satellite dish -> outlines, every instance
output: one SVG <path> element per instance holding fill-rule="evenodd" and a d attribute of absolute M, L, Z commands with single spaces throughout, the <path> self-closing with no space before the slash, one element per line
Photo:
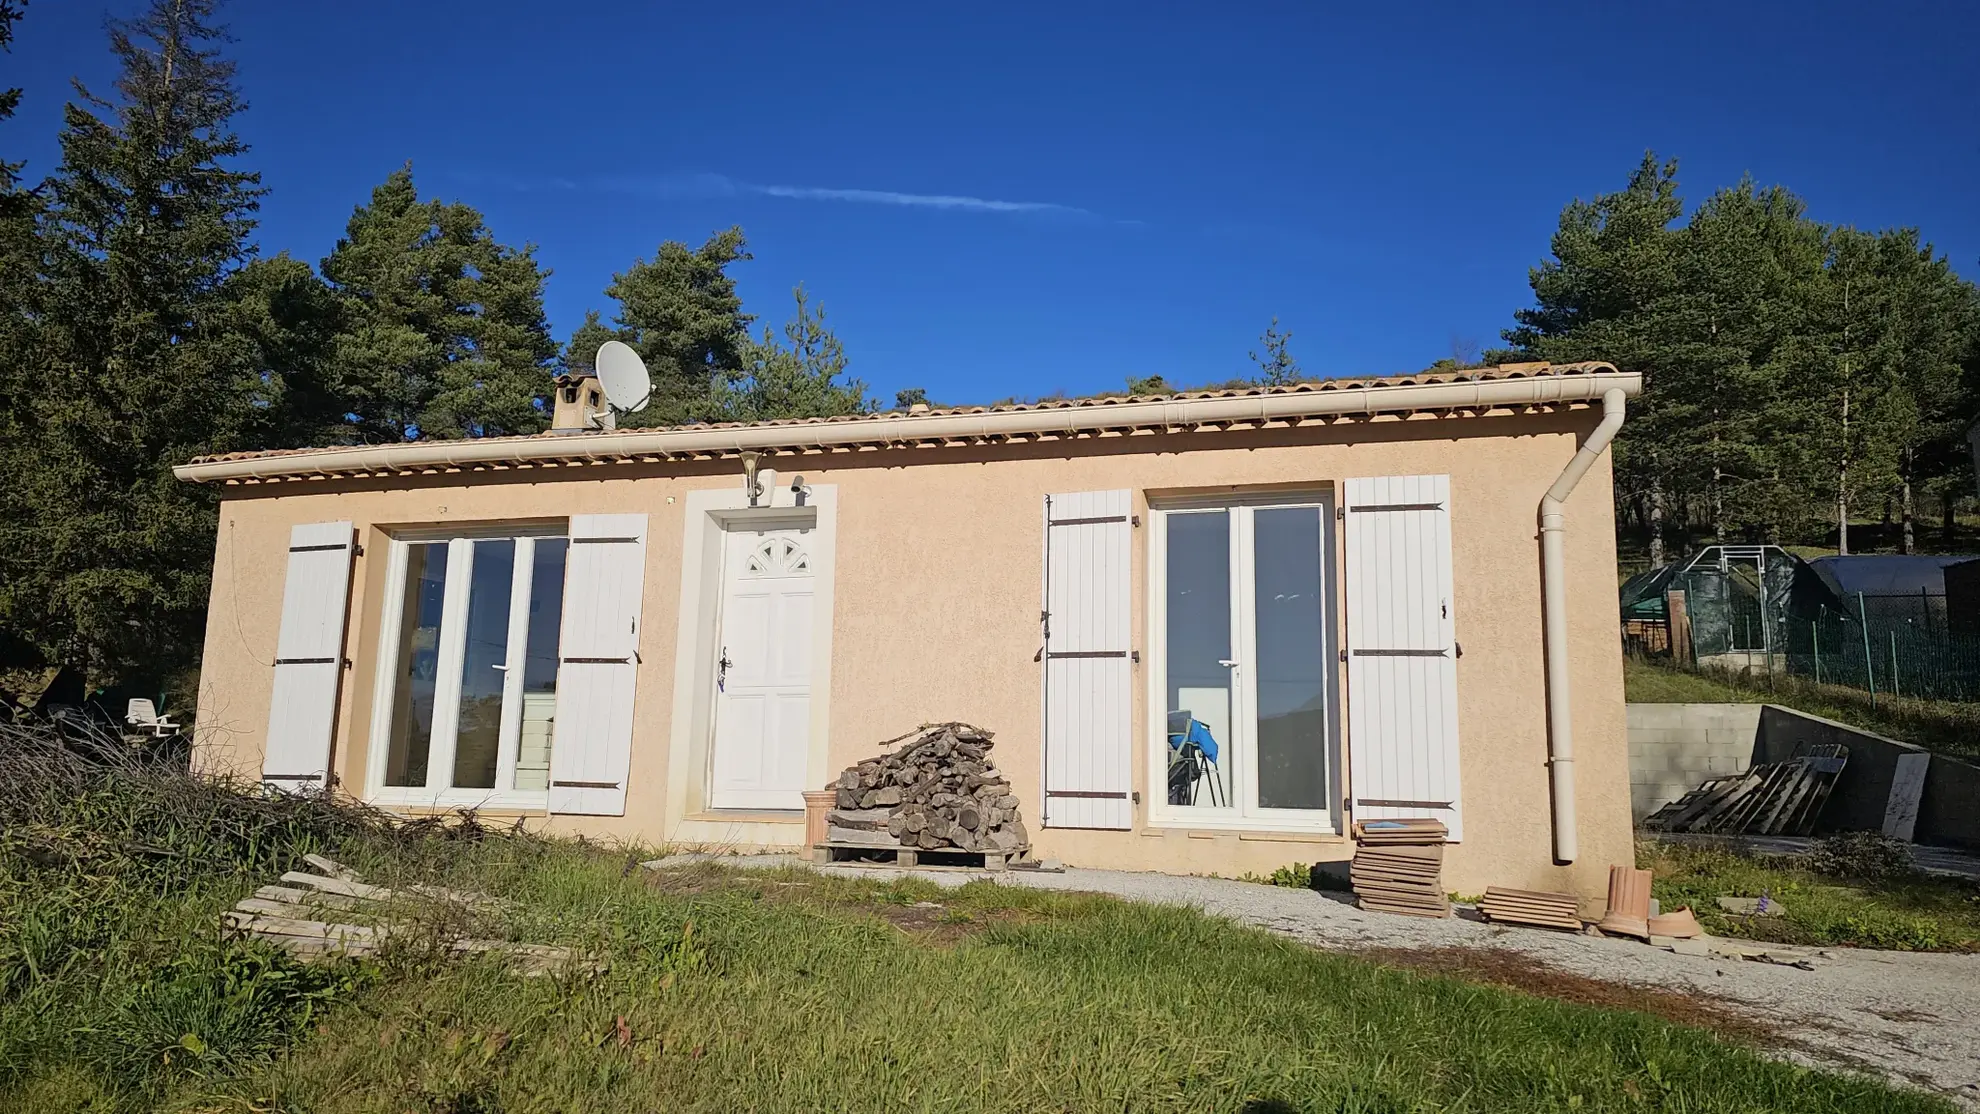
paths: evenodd
<path fill-rule="evenodd" d="M 614 410 L 625 413 L 635 413 L 645 408 L 650 398 L 651 380 L 644 362 L 634 349 L 620 341 L 612 340 L 601 345 L 595 357 L 594 369 L 607 398 Z"/>

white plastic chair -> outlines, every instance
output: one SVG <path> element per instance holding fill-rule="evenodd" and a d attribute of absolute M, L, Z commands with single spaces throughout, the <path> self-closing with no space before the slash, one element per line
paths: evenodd
<path fill-rule="evenodd" d="M 173 722 L 168 717 L 159 715 L 153 701 L 147 698 L 131 698 L 127 706 L 126 723 L 138 731 L 160 737 L 178 734 L 181 729 L 180 725 Z"/>

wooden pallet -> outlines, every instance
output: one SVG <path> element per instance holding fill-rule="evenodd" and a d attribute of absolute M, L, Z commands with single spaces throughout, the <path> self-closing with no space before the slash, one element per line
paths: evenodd
<path fill-rule="evenodd" d="M 1847 760 L 1847 749 L 1837 743 L 1807 747 L 1807 752 L 1784 762 L 1756 766 L 1741 774 L 1710 779 L 1646 818 L 1642 826 L 1653 831 L 1704 832 L 1728 834 L 1809 835 Z"/>
<path fill-rule="evenodd" d="M 828 841 L 814 845 L 821 863 L 859 862 L 863 865 L 887 865 L 903 868 L 930 869 L 976 869 L 992 871 L 1004 871 L 1020 862 L 1029 851 L 1028 846 L 1005 851 L 966 851 L 956 848 L 928 849 L 882 846 L 846 841 Z"/>

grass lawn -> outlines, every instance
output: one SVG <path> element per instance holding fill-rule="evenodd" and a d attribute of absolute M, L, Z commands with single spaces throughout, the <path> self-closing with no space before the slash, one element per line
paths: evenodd
<path fill-rule="evenodd" d="M 908 879 L 887 885 L 792 873 L 743 875 L 707 865 L 665 875 L 639 869 L 623 851 L 473 830 L 383 829 L 375 818 L 313 802 L 253 801 L 171 775 L 11 766 L 0 732 L 0 776 L 19 789 L 0 797 L 0 1110 L 311 1112 L 1068 1111 L 1949 1111 L 1937 1098 L 1764 1059 L 1735 1040 L 1627 1010 L 1594 1008 L 1316 950 L 1187 910 L 981 884 L 950 892 Z M 492 963 L 438 959 L 414 937 L 370 960 L 302 966 L 263 946 L 220 937 L 215 915 L 311 847 L 331 850 L 374 882 L 426 879 L 507 899 L 464 930 L 576 947 L 610 964 L 604 974 L 521 980 Z"/>
<path fill-rule="evenodd" d="M 1647 839 L 1638 842 L 1638 866 L 1654 871 L 1653 894 L 1666 910 L 1688 905 L 1712 934 L 1802 945 L 1839 945 L 1901 950 L 1980 951 L 1980 887 L 1965 881 L 1918 875 L 1879 881 L 1849 880 L 1818 873 L 1796 858 L 1745 854 L 1724 845 L 1665 842 Z M 1756 897 L 1765 892 L 1787 911 L 1776 917 L 1747 917 L 1725 914 L 1715 903 L 1720 895 Z"/>
<path fill-rule="evenodd" d="M 1855 726 L 1861 729 L 1951 755 L 1980 759 L 1980 704 L 1937 701 L 1879 695 L 1873 705 L 1868 692 L 1843 686 L 1820 685 L 1799 676 L 1764 677 L 1748 677 L 1726 671 L 1694 672 L 1661 665 L 1639 657 L 1625 658 L 1625 697 L 1631 703 L 1772 703 Z"/>

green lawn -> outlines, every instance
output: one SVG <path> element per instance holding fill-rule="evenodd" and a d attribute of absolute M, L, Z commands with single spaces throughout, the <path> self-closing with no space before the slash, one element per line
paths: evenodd
<path fill-rule="evenodd" d="M 1725 671 L 1697 672 L 1682 670 L 1637 657 L 1625 658 L 1625 698 L 1632 703 L 1773 703 L 1855 726 L 1867 731 L 1952 755 L 1980 759 L 1980 704 L 1937 701 L 1879 695 L 1874 702 L 1866 691 L 1842 686 L 1820 685 L 1798 676 L 1750 677 Z"/>
<path fill-rule="evenodd" d="M 1063 1111 L 1948 1111 L 1936 1098 L 1776 1062 L 1706 1030 L 1322 952 L 1192 911 L 982 884 L 948 892 L 912 880 L 883 885 L 799 873 L 743 874 L 707 866 L 656 876 L 617 850 L 477 831 L 385 830 L 372 818 L 311 803 L 255 802 L 154 772 L 101 773 L 11 760 L 1 731 L 0 860 L 0 1110 L 304 1112 Z M 508 899 L 460 929 L 530 941 L 569 944 L 610 964 L 603 975 L 521 980 L 492 963 L 438 959 L 414 939 L 372 960 L 304 967 L 260 946 L 220 938 L 216 913 L 312 846 L 331 850 L 375 882 L 435 881 Z"/>
<path fill-rule="evenodd" d="M 1913 874 L 1879 881 L 1833 877 L 1810 870 L 1805 860 L 1742 853 L 1728 846 L 1645 840 L 1638 845 L 1638 866 L 1654 871 L 1653 893 L 1667 910 L 1688 904 L 1709 932 L 1718 935 L 1813 946 L 1839 945 L 1901 950 L 1980 951 L 1980 887 L 1968 882 Z M 1722 913 L 1715 900 L 1720 895 L 1757 897 L 1764 893 L 1777 900 L 1786 913 L 1769 917 L 1743 917 Z"/>

